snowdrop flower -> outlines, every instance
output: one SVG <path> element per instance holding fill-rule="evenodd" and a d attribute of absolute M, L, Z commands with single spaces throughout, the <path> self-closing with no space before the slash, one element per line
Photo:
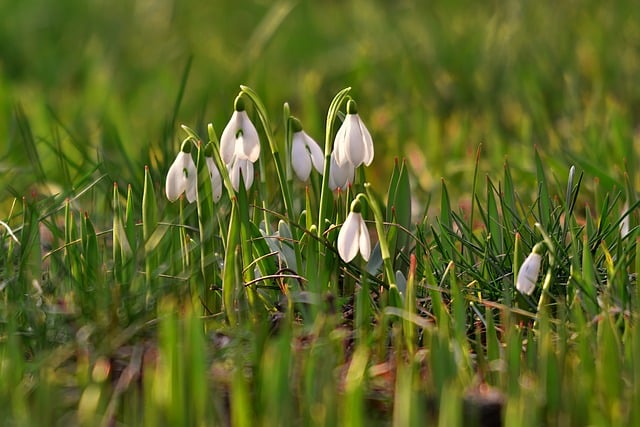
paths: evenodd
<path fill-rule="evenodd" d="M 236 98 L 234 105 L 234 112 L 231 117 L 229 122 L 224 129 L 220 141 L 220 152 L 222 160 L 228 165 L 232 163 L 234 156 L 239 160 L 248 160 L 253 163 L 258 160 L 260 152 L 260 144 L 257 130 L 250 120 L 245 110 L 244 102 L 240 95 Z"/>
<path fill-rule="evenodd" d="M 324 155 L 318 143 L 309 136 L 302 128 L 301 124 L 298 119 L 292 117 L 292 128 L 294 132 L 292 138 L 292 145 L 291 160 L 293 169 L 300 180 L 305 181 L 309 178 L 312 167 L 322 174 L 324 166 Z"/>
<path fill-rule="evenodd" d="M 337 165 L 335 150 L 331 154 L 330 160 L 329 179 L 329 188 L 334 191 L 339 188 L 346 189 L 348 185 L 353 183 L 355 175 L 355 168 L 351 163 L 347 162 L 341 166 Z"/>
<path fill-rule="evenodd" d="M 534 247 L 532 251 L 524 261 L 518 273 L 516 283 L 516 289 L 520 292 L 527 295 L 531 295 L 534 291 L 539 274 L 541 265 L 542 257 L 541 253 L 543 248 L 542 243 L 538 243 Z"/>
<path fill-rule="evenodd" d="M 350 212 L 347 217 L 342 226 L 338 236 L 337 245 L 338 252 L 341 258 L 346 262 L 351 262 L 359 252 L 364 260 L 368 261 L 371 251 L 370 237 L 360 211 L 360 202 L 357 197 L 352 203 Z"/>
<path fill-rule="evenodd" d="M 253 183 L 254 177 L 254 172 L 253 163 L 247 159 L 241 159 L 234 155 L 231 162 L 227 166 L 229 170 L 230 180 L 233 188 L 236 192 L 239 191 L 240 177 L 242 174 L 245 189 L 249 189 Z"/>
<path fill-rule="evenodd" d="M 185 192 L 187 200 L 190 204 L 196 200 L 197 190 L 197 170 L 191 154 L 191 149 L 192 145 L 191 141 L 185 141 L 182 145 L 181 150 L 170 167 L 166 179 L 165 191 L 168 200 L 172 202 L 177 200 Z"/>
<path fill-rule="evenodd" d="M 211 181 L 212 187 L 212 193 L 214 202 L 218 202 L 222 195 L 222 181 L 220 173 L 214 161 L 213 156 L 213 147 L 210 141 L 205 148 L 205 159 Z"/>
<path fill-rule="evenodd" d="M 344 121 L 338 131 L 335 138 L 334 145 L 334 150 L 336 154 L 336 161 L 339 166 L 343 166 L 347 162 L 356 167 L 364 163 L 368 167 L 374 158 L 374 150 L 371 135 L 357 113 L 357 108 L 356 104 L 353 100 L 349 100 L 347 104 L 347 114 Z"/>

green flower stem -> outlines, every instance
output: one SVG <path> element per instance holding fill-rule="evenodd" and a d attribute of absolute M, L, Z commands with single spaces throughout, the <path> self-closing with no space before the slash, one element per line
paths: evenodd
<path fill-rule="evenodd" d="M 293 133 L 291 128 L 291 124 L 292 118 L 290 110 L 288 103 L 284 103 L 283 108 L 284 131 L 285 151 L 286 153 L 290 154 L 292 149 L 292 139 Z M 286 167 L 285 176 L 288 177 L 288 182 L 289 190 L 292 194 L 293 171 L 292 170 L 292 158 L 290 161 L 286 163 Z"/>
<path fill-rule="evenodd" d="M 327 244 L 324 235 L 327 228 L 327 219 L 331 214 L 332 192 L 329 186 L 329 181 L 331 157 L 335 122 L 339 109 L 341 105 L 347 97 L 351 88 L 347 87 L 340 91 L 333 99 L 329 107 L 327 114 L 325 133 L 324 154 L 325 159 L 320 192 L 320 200 L 318 209 L 317 226 L 318 247 L 317 252 L 317 274 L 311 281 L 310 286 L 315 286 L 319 290 L 323 287 L 327 286 L 328 278 L 335 265 L 328 265 L 333 258 L 325 252 L 325 248 Z"/>
<path fill-rule="evenodd" d="M 386 238 L 386 235 L 383 215 L 378 205 L 374 194 L 369 183 L 364 183 L 364 187 L 367 193 L 367 198 L 368 204 L 374 216 L 376 230 L 378 235 L 381 254 L 383 261 L 385 276 L 388 283 L 391 297 L 389 302 L 391 306 L 401 307 L 401 303 L 395 279 L 395 274 L 393 270 L 393 263 Z"/>
<path fill-rule="evenodd" d="M 319 253 L 323 253 L 323 247 L 322 238 L 325 231 L 325 221 L 329 207 L 331 192 L 329 186 L 330 160 L 332 149 L 333 132 L 334 124 L 336 118 L 341 104 L 346 98 L 351 88 L 347 87 L 339 92 L 333 99 L 328 110 L 326 123 L 324 153 L 325 158 L 321 189 L 320 204 L 319 209 L 317 234 L 320 239 L 319 248 Z"/>
<path fill-rule="evenodd" d="M 555 251 L 555 246 L 553 242 L 545 231 L 540 223 L 535 223 L 535 226 L 542 235 L 545 243 L 547 245 L 549 258 L 549 267 L 547 270 L 543 284 L 540 298 L 538 302 L 536 319 L 533 328 L 538 330 L 539 319 L 542 312 L 548 304 L 551 296 L 549 290 L 553 281 L 553 271 L 555 264 L 555 259 L 554 255 Z"/>
<path fill-rule="evenodd" d="M 239 185 L 237 203 L 239 219 L 240 219 L 240 242 L 242 265 L 244 270 L 243 275 L 243 283 L 251 283 L 255 277 L 253 267 L 253 253 L 252 251 L 253 245 L 251 241 L 249 206 L 246 190 L 244 186 L 244 181 L 240 178 Z M 256 319 L 255 300 L 257 299 L 254 285 L 244 287 L 246 293 L 250 314 L 255 321 Z"/>
<path fill-rule="evenodd" d="M 143 240 L 145 244 L 145 277 L 149 296 L 155 288 L 155 281 L 153 275 L 153 271 L 157 266 L 159 262 L 157 252 L 154 245 L 151 244 L 151 237 L 158 225 L 158 216 L 155 192 L 150 172 L 148 166 L 145 166 L 145 172 L 142 203 L 142 216 Z"/>
<path fill-rule="evenodd" d="M 124 232 L 124 228 L 122 225 L 122 217 L 119 199 L 119 195 L 117 182 L 114 182 L 112 197 L 112 212 L 113 216 L 112 229 L 112 252 L 113 274 L 114 280 L 118 287 L 122 285 L 123 278 L 122 274 L 123 258 L 123 244 L 125 240 Z"/>
<path fill-rule="evenodd" d="M 417 262 L 416 255 L 412 253 L 410 256 L 410 262 L 406 289 L 404 297 L 404 309 L 408 316 L 403 319 L 403 332 L 407 351 L 411 355 L 415 354 L 416 328 L 410 318 L 416 314 L 416 300 L 415 281 Z"/>
<path fill-rule="evenodd" d="M 127 191 L 127 196 L 125 204 L 124 217 L 124 236 L 128 243 L 129 251 L 124 268 L 124 277 L 123 282 L 125 285 L 128 299 L 132 292 L 132 288 L 136 282 L 135 280 L 137 269 L 137 265 L 134 254 L 138 253 L 138 246 L 137 237 L 138 233 L 135 218 L 134 199 L 132 187 L 128 184 Z M 132 314 L 132 304 L 125 304 L 127 316 L 130 318 Z"/>
<path fill-rule="evenodd" d="M 223 272 L 223 296 L 224 308 L 228 322 L 232 325 L 237 325 L 237 320 L 235 302 L 235 295 L 239 277 L 238 259 L 238 248 L 240 244 L 240 224 L 237 199 L 234 196 L 231 201 L 232 206 L 226 243 Z"/>
<path fill-rule="evenodd" d="M 215 254 L 214 235 L 216 220 L 213 208 L 213 190 L 209 173 L 205 158 L 205 148 L 201 141 L 197 141 L 197 160 L 196 164 L 197 172 L 197 195 L 196 200 L 197 206 L 200 242 L 200 265 L 203 281 L 200 292 L 206 310 L 212 313 L 217 313 L 221 310 L 222 304 L 221 298 L 217 291 L 211 291 L 211 289 L 216 287 L 215 280 L 216 275 L 214 258 Z"/>
<path fill-rule="evenodd" d="M 290 222 L 295 221 L 295 214 L 293 210 L 293 206 L 290 187 L 287 183 L 286 175 L 280 158 L 280 154 L 271 129 L 265 106 L 253 89 L 246 86 L 241 86 L 241 93 L 249 97 L 254 104 L 267 138 L 272 155 L 276 172 L 279 182 L 286 214 Z M 302 266 L 302 259 L 299 244 L 298 232 L 295 227 L 291 227 L 294 241 L 293 244 L 298 269 Z"/>

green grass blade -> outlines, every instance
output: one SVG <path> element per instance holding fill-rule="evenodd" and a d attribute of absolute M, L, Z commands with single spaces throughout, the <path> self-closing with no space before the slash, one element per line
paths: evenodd
<path fill-rule="evenodd" d="M 239 263 L 241 261 L 238 257 L 240 246 L 241 226 L 236 198 L 232 199 L 232 208 L 230 216 L 228 233 L 226 241 L 223 271 L 223 281 L 222 285 L 223 293 L 223 303 L 228 322 L 232 325 L 237 325 L 236 300 L 237 287 L 242 285 L 241 278 Z"/>
<path fill-rule="evenodd" d="M 552 225 L 551 222 L 551 199 L 549 193 L 548 186 L 544 171 L 544 167 L 537 148 L 534 151 L 534 155 L 536 171 L 536 175 L 538 184 L 538 201 L 537 199 L 539 220 L 545 229 L 550 229 Z"/>
<path fill-rule="evenodd" d="M 145 275 L 147 286 L 149 290 L 154 289 L 156 282 L 154 272 L 159 263 L 158 256 L 152 244 L 152 236 L 155 232 L 158 226 L 158 210 L 154 186 L 150 172 L 148 167 L 145 167 L 144 186 L 142 201 L 142 219 L 143 239 L 145 243 Z"/>

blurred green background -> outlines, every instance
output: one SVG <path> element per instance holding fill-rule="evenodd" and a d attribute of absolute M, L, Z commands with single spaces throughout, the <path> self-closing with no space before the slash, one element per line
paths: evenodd
<path fill-rule="evenodd" d="M 180 144 L 182 122 L 200 130 L 211 121 L 219 133 L 228 119 L 239 84 L 249 85 L 263 97 L 275 123 L 281 123 L 282 104 L 287 101 L 313 137 L 323 141 L 324 117 L 332 95 L 349 85 L 377 146 L 371 179 L 385 185 L 395 156 L 408 156 L 417 185 L 426 192 L 439 188 L 442 176 L 454 190 L 470 190 L 476 150 L 482 144 L 481 173 L 499 174 L 507 157 L 519 180 L 532 183 L 533 146 L 538 146 L 552 173 L 562 182 L 572 163 L 607 187 L 622 188 L 625 170 L 636 181 L 636 127 L 640 113 L 640 9 L 630 0 L 607 2 L 592 0 L 544 1 L 296 1 L 58 0 L 1 0 L 0 13 L 0 202 L 52 185 L 58 186 L 53 191 L 70 191 L 88 176 L 104 176 L 101 185 L 141 185 L 143 164 L 150 164 L 159 183 Z"/>

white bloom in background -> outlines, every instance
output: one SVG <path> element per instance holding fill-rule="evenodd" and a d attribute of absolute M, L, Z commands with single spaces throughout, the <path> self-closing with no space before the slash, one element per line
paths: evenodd
<path fill-rule="evenodd" d="M 206 155 L 205 159 L 211 180 L 212 186 L 212 193 L 214 202 L 218 202 L 222 195 L 222 181 L 220 173 L 212 157 Z"/>
<path fill-rule="evenodd" d="M 623 239 L 629 235 L 630 231 L 630 216 L 629 207 L 628 203 L 625 203 L 623 210 L 624 210 L 623 216 L 621 220 L 619 225 L 620 231 L 621 236 Z"/>
<path fill-rule="evenodd" d="M 191 142 L 185 142 L 168 171 L 166 179 L 165 191 L 168 200 L 172 202 L 177 200 L 185 192 L 187 200 L 190 204 L 196 200 L 197 190 L 197 170 L 190 152 Z"/>
<path fill-rule="evenodd" d="M 293 169 L 300 180 L 305 181 L 309 178 L 312 167 L 316 169 L 322 175 L 324 167 L 324 155 L 318 143 L 310 137 L 307 133 L 303 131 L 300 122 L 296 119 L 292 117 L 292 124 L 294 132 L 292 138 L 292 144 L 291 161 Z"/>
<path fill-rule="evenodd" d="M 349 185 L 353 183 L 355 176 L 355 167 L 351 163 L 347 162 L 343 165 L 339 166 L 335 158 L 335 151 L 333 151 L 330 158 L 329 179 L 329 188 L 334 191 L 339 188 L 344 190 Z"/>
<path fill-rule="evenodd" d="M 248 160 L 253 163 L 258 160 L 260 152 L 260 144 L 258 134 L 256 128 L 250 120 L 244 108 L 244 103 L 241 97 L 237 96 L 235 103 L 235 109 L 228 123 L 224 129 L 220 141 L 220 152 L 222 160 L 229 166 L 235 156 L 238 160 Z"/>
<path fill-rule="evenodd" d="M 334 145 L 334 151 L 336 154 L 336 161 L 338 165 L 343 166 L 346 162 L 351 163 L 353 167 L 357 167 L 364 163 L 366 166 L 370 165 L 374 157 L 374 150 L 371 135 L 357 113 L 357 108 L 354 100 L 349 100 L 347 104 L 347 114 L 344 121 L 338 131 L 335 138 Z"/>
<path fill-rule="evenodd" d="M 520 292 L 527 295 L 531 295 L 535 289 L 541 266 L 542 256 L 539 252 L 543 251 L 540 242 L 534 246 L 532 251 L 524 261 L 519 270 L 516 282 L 516 289 Z"/>
<path fill-rule="evenodd" d="M 371 251 L 370 237 L 365 223 L 359 210 L 359 203 L 357 198 L 352 205 L 352 209 L 343 224 L 338 235 L 337 246 L 338 252 L 341 258 L 346 262 L 352 261 L 359 251 L 364 260 L 368 261 Z"/>
<path fill-rule="evenodd" d="M 229 170 L 229 175 L 230 179 L 233 189 L 237 192 L 239 189 L 240 179 L 241 174 L 243 179 L 245 189 L 249 189 L 253 183 L 254 177 L 254 172 L 253 163 L 247 159 L 241 159 L 234 155 L 231 162 L 227 166 Z"/>

